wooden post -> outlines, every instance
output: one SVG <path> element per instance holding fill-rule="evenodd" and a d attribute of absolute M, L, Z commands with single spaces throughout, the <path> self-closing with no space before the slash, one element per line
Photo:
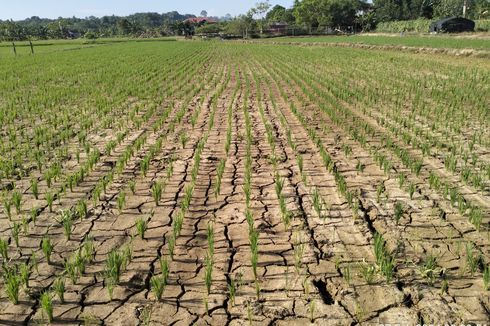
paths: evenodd
<path fill-rule="evenodd" d="M 17 56 L 17 54 L 16 47 L 14 42 L 12 42 L 14 55 Z"/>
<path fill-rule="evenodd" d="M 31 40 L 29 40 L 30 47 L 31 51 L 31 54 L 34 55 L 34 48 Z"/>

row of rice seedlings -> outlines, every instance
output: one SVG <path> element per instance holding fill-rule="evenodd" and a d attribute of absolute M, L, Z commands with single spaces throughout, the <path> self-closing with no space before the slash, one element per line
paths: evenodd
<path fill-rule="evenodd" d="M 85 147 L 86 135 L 89 131 L 86 129 L 82 129 L 78 135 L 76 132 L 70 132 L 69 134 L 74 136 L 78 136 L 80 142 L 82 146 L 80 147 Z M 81 121 L 82 126 L 92 127 L 94 124 L 95 119 L 87 115 L 83 117 L 87 119 L 76 119 L 76 121 Z M 53 117 L 55 121 L 58 116 L 68 121 L 70 120 L 64 111 L 61 115 L 57 114 L 58 115 L 48 116 L 49 118 Z M 45 132 L 44 134 L 48 131 L 52 130 L 56 131 L 56 128 L 42 128 L 37 125 L 36 130 L 41 129 Z M 103 121 L 115 120 L 110 116 L 104 117 Z M 47 150 L 45 151 L 36 151 L 36 153 L 40 153 L 44 152 L 48 153 L 52 151 Z M 118 109 L 114 114 L 118 114 L 120 109 Z M 81 112 L 85 115 L 86 109 Z M 42 158 L 39 158 L 38 161 L 43 161 Z M 109 110 L 103 113 L 110 112 Z M 87 123 L 87 120 L 92 121 Z M 167 77 L 166 73 L 163 75 Z M 36 135 L 40 135 L 37 133 L 36 131 Z M 77 154 L 77 159 L 79 156 Z M 106 104 L 108 103 L 103 103 Z"/>
<path fill-rule="evenodd" d="M 246 147 L 245 170 L 244 187 L 243 187 L 246 199 L 246 209 L 245 214 L 249 230 L 250 255 L 251 264 L 254 278 L 257 300 L 260 296 L 260 286 L 257 269 L 258 268 L 259 236 L 259 231 L 255 228 L 253 215 L 250 206 L 251 201 L 252 167 L 252 154 L 251 150 L 253 141 L 251 120 L 248 105 L 248 95 L 250 92 L 250 81 L 246 77 L 246 86 L 243 107 L 243 112 L 245 120 L 246 134 Z"/>
<path fill-rule="evenodd" d="M 470 213 L 473 217 L 469 220 L 475 225 L 475 229 L 479 229 L 479 226 L 481 214 L 481 210 L 477 208 L 470 209 Z M 389 280 L 391 278 L 390 274 L 393 269 L 393 264 L 390 264 L 391 260 L 385 259 L 382 265 L 385 271 L 383 272 Z M 399 220 L 403 213 L 404 209 L 400 202 L 397 206 L 395 203 L 395 219 Z M 410 182 L 408 191 L 412 199 L 414 194 L 416 190 L 416 186 Z M 416 174 L 420 172 L 421 164 L 417 163 L 415 167 L 412 171 Z M 378 199 L 383 191 L 383 187 L 378 188 Z M 465 207 L 465 201 L 460 199 L 460 204 L 457 206 Z M 457 196 L 453 196 L 454 198 L 458 198 Z M 473 220 L 477 223 L 473 223 L 472 221 Z M 456 202 L 455 200 L 452 201 Z"/>
<path fill-rule="evenodd" d="M 66 234 L 68 238 L 71 232 L 71 230 L 70 232 L 72 222 L 71 213 L 70 215 L 64 214 L 62 214 L 62 223 L 60 223 L 64 226 L 65 230 L 65 234 Z M 52 246 L 50 243 L 49 238 L 43 241 L 43 248 L 46 253 L 48 260 L 50 255 L 53 250 Z M 72 273 L 73 269 L 73 263 L 69 261 L 67 265 L 66 263 L 67 270 L 72 276 L 74 280 L 76 276 Z M 80 213 L 83 209 L 86 213 L 87 209 L 83 204 L 78 207 L 82 208 L 80 210 Z M 49 205 L 50 207 L 53 200 L 51 200 Z M 81 213 L 80 216 L 84 216 Z M 50 197 L 49 194 L 48 197 Z"/>
<path fill-rule="evenodd" d="M 167 240 L 168 257 L 173 261 L 176 241 L 180 235 L 183 225 L 185 214 L 190 206 L 198 175 L 202 152 L 209 136 L 209 130 L 197 144 L 194 159 L 194 165 L 191 174 L 191 182 L 184 187 L 184 196 L 181 202 L 180 209 L 173 219 L 172 226 L 172 233 Z M 150 289 L 154 294 L 156 299 L 160 301 L 167 285 L 170 272 L 170 263 L 166 258 L 160 257 L 160 265 L 161 275 L 152 275 L 150 279 Z M 209 248 L 207 257 L 210 257 L 209 253 L 214 253 L 214 238 L 212 225 L 208 225 L 208 244 Z M 208 296 L 212 280 L 212 264 L 206 264 L 206 270 L 205 280 Z M 172 167 L 167 170 L 167 182 L 173 174 L 173 162 L 175 159 L 172 155 L 171 164 Z M 214 111 L 217 107 L 213 103 L 217 100 L 218 96 L 212 96 L 212 106 Z M 218 94 L 223 91 L 224 87 L 220 87 Z M 207 300 L 205 300 L 206 310 L 207 312 Z M 213 124 L 210 120 L 209 124 Z"/>
<path fill-rule="evenodd" d="M 211 292 L 212 279 L 212 275 L 214 263 L 214 228 L 211 222 L 209 222 L 207 228 L 207 235 L 208 249 L 205 257 L 204 264 L 204 281 L 206 292 L 205 296 L 203 299 L 206 314 L 210 313 L 208 307 L 209 296 Z"/>
<path fill-rule="evenodd" d="M 272 89 L 270 87 L 269 92 L 269 98 L 275 111 L 279 118 L 281 125 L 286 131 L 288 143 L 290 147 L 296 155 L 296 161 L 303 183 L 308 186 L 307 174 L 305 172 L 304 167 L 304 163 L 302 154 L 298 150 L 294 139 L 288 125 L 287 120 L 282 112 L 277 109 L 276 103 L 274 97 L 272 93 Z M 327 202 L 321 195 L 317 187 L 311 186 L 310 191 L 312 195 L 312 201 L 313 207 L 318 217 L 324 222 L 328 216 L 328 211 L 330 210 L 330 206 Z"/>
<path fill-rule="evenodd" d="M 395 143 L 387 136 L 383 139 L 385 139 L 386 144 L 394 148 L 394 152 L 401 158 L 405 165 L 409 166 L 415 174 L 419 173 L 422 166 L 421 161 L 414 161 L 409 157 L 407 152 L 393 145 Z M 462 197 L 459 199 L 463 199 L 463 200 L 458 201 L 462 204 L 457 206 L 462 214 L 466 211 L 467 213 L 466 207 L 469 207 L 464 199 Z M 410 184 L 409 192 L 412 196 L 416 189 L 415 184 Z M 385 171 L 391 171 L 391 163 L 388 168 L 385 167 Z M 478 212 L 478 207 L 473 207 L 472 211 Z M 343 185 L 342 180 L 338 180 L 341 182 L 340 187 L 344 188 Z M 453 200 L 453 206 L 456 206 L 456 202 L 457 201 Z M 350 198 L 349 193 L 346 193 L 348 199 Z M 475 227 L 479 228 L 478 221 Z M 390 162 L 385 160 L 381 162 Z M 344 189 L 340 189 L 341 193 Z M 381 155 L 380 158 L 384 158 Z M 476 212 L 475 215 L 479 215 Z"/>
<path fill-rule="evenodd" d="M 62 212 L 62 219 L 58 222 L 63 226 L 65 235 L 69 239 L 71 232 L 71 226 L 73 223 L 73 215 L 71 209 L 70 211 Z M 80 216 L 82 218 L 87 216 L 88 211 L 86 203 L 82 199 L 77 207 L 77 212 Z M 52 205 L 54 201 L 55 195 L 48 192 L 46 196 L 47 198 L 48 206 L 52 212 Z M 91 169 L 97 160 L 99 156 L 95 150 L 92 155 L 93 160 L 89 160 L 88 165 L 89 163 L 88 169 Z M 74 177 L 69 177 L 70 184 L 70 188 L 72 188 L 72 181 L 76 180 L 77 185 L 80 178 L 76 177 L 80 174 L 76 173 Z M 119 205 L 121 208 L 123 201 L 123 196 L 121 196 L 119 200 Z M 31 214 L 33 218 L 31 220 L 35 220 L 37 213 L 35 214 Z M 33 182 L 35 190 L 37 188 L 37 184 Z M 104 189 L 106 185 L 105 180 L 108 178 L 104 178 Z M 17 228 L 14 228 L 14 233 L 17 234 Z M 122 140 L 122 138 L 118 136 L 118 141 Z M 54 173 L 52 175 L 56 175 L 59 173 Z M 60 195 L 58 194 L 58 200 Z M 18 197 L 14 197 L 14 199 Z M 18 236 L 15 237 L 18 238 Z"/>

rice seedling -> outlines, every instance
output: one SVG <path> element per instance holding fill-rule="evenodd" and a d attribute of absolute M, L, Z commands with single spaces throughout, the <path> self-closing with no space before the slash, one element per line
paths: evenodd
<path fill-rule="evenodd" d="M 168 249 L 170 258 L 173 260 L 175 247 L 176 239 L 175 234 L 174 234 L 170 236 L 168 240 Z"/>
<path fill-rule="evenodd" d="M 41 248 L 43 252 L 45 257 L 48 264 L 50 264 L 50 258 L 54 248 L 48 235 L 47 235 L 43 237 L 41 244 Z"/>
<path fill-rule="evenodd" d="M 12 202 L 10 198 L 5 198 L 3 199 L 4 211 L 7 216 L 10 222 L 11 218 L 11 212 Z"/>
<path fill-rule="evenodd" d="M 27 216 L 22 216 L 21 223 L 20 222 L 21 226 L 22 232 L 24 236 L 27 236 L 29 231 L 29 220 Z"/>
<path fill-rule="evenodd" d="M 63 303 L 65 302 L 65 289 L 66 291 L 65 283 L 65 279 L 63 276 L 59 276 L 53 283 L 53 285 L 52 287 L 54 292 L 58 297 L 60 302 Z"/>
<path fill-rule="evenodd" d="M 252 308 L 249 301 L 248 303 L 247 301 L 247 316 L 249 323 L 250 326 L 254 325 L 253 324 L 252 321 L 253 323 L 253 313 Z"/>
<path fill-rule="evenodd" d="M 304 173 L 304 163 L 303 156 L 301 154 L 297 154 L 296 157 L 297 164 L 301 175 L 305 174 Z"/>
<path fill-rule="evenodd" d="M 154 199 L 156 206 L 159 206 L 160 201 L 162 197 L 163 185 L 160 181 L 156 181 L 153 185 L 151 189 L 153 199 Z"/>
<path fill-rule="evenodd" d="M 90 263 L 92 262 L 95 254 L 95 247 L 93 239 L 89 237 L 86 237 L 82 245 L 81 249 L 81 253 L 82 257 L 85 262 Z"/>
<path fill-rule="evenodd" d="M 126 204 L 126 196 L 125 192 L 121 191 L 118 195 L 117 200 L 117 206 L 120 214 L 123 210 Z"/>
<path fill-rule="evenodd" d="M 62 210 L 60 213 L 60 218 L 57 222 L 62 225 L 64 233 L 65 236 L 67 240 L 70 240 L 73 226 L 74 218 L 74 214 L 72 210 Z"/>
<path fill-rule="evenodd" d="M 65 273 L 67 274 L 70 279 L 73 285 L 76 285 L 79 277 L 79 271 L 78 271 L 76 262 L 74 258 L 75 257 L 70 257 L 69 259 L 65 260 L 64 265 Z"/>
<path fill-rule="evenodd" d="M 469 271 L 472 277 L 478 268 L 480 260 L 480 257 L 477 251 L 474 246 L 471 242 L 467 242 L 469 243 L 466 243 L 466 267 Z"/>
<path fill-rule="evenodd" d="M 349 264 L 342 269 L 342 275 L 347 284 L 350 285 L 351 283 L 351 265 Z"/>
<path fill-rule="evenodd" d="M 22 284 L 24 284 L 26 288 L 29 288 L 29 279 L 32 272 L 31 267 L 31 265 L 24 262 L 25 263 L 21 263 L 18 267 L 18 273 Z"/>
<path fill-rule="evenodd" d="M 0 239 L 0 254 L 5 262 L 9 260 L 8 251 L 8 240 L 1 238 Z"/>
<path fill-rule="evenodd" d="M 318 190 L 319 189 L 315 187 L 313 191 L 313 207 L 318 217 L 324 221 L 322 222 L 325 222 L 327 215 L 325 211 L 329 209 L 325 201 L 321 196 Z"/>
<path fill-rule="evenodd" d="M 365 262 L 358 264 L 359 271 L 361 275 L 364 279 L 368 285 L 373 284 L 374 278 L 375 280 L 376 267 L 364 261 Z"/>
<path fill-rule="evenodd" d="M 221 159 L 216 171 L 217 171 L 216 174 L 217 172 L 215 187 L 215 198 L 217 198 L 220 194 L 221 190 L 221 186 L 223 174 L 225 169 L 226 161 L 225 159 Z"/>
<path fill-rule="evenodd" d="M 421 267 L 420 268 L 420 273 L 427 281 L 428 285 L 433 285 L 435 278 L 436 274 L 436 270 L 438 266 L 437 263 L 437 259 L 436 257 L 432 255 L 428 255 L 425 259 Z"/>
<path fill-rule="evenodd" d="M 148 219 L 138 218 L 135 225 L 136 226 L 137 234 L 140 236 L 141 240 L 144 240 L 145 233 L 148 227 L 149 221 Z"/>
<path fill-rule="evenodd" d="M 413 198 L 413 196 L 416 190 L 416 185 L 414 183 L 410 183 L 409 188 L 409 194 L 411 201 Z"/>
<path fill-rule="evenodd" d="M 37 218 L 40 212 L 37 208 L 32 208 L 30 211 L 29 217 L 30 215 L 30 220 L 35 226 L 37 219 Z"/>
<path fill-rule="evenodd" d="M 229 280 L 228 289 L 228 294 L 230 305 L 233 306 L 235 305 L 235 298 L 242 281 L 241 279 L 242 277 L 241 273 L 239 273 L 234 277 L 230 276 Z"/>
<path fill-rule="evenodd" d="M 136 191 L 136 184 L 135 180 L 129 180 L 128 182 L 128 186 L 132 194 L 135 195 Z"/>
<path fill-rule="evenodd" d="M 133 238 L 131 238 L 130 242 L 124 245 L 120 250 L 120 256 L 122 257 L 121 270 L 126 270 L 128 265 L 132 261 L 133 257 L 133 249 L 132 244 Z"/>
<path fill-rule="evenodd" d="M 157 301 L 161 301 L 163 294 L 166 285 L 162 276 L 159 276 L 153 275 L 150 280 L 150 285 L 151 289 L 154 294 Z"/>
<path fill-rule="evenodd" d="M 168 284 L 168 280 L 170 272 L 169 264 L 167 260 L 167 259 L 160 257 L 160 266 L 163 282 L 165 286 Z"/>
<path fill-rule="evenodd" d="M 19 240 L 20 242 L 19 235 L 21 227 L 21 224 L 17 222 L 12 222 L 14 223 L 10 226 L 12 238 L 13 238 L 17 248 L 18 246 L 19 248 Z"/>
<path fill-rule="evenodd" d="M 106 265 L 104 271 L 104 281 L 108 291 L 110 299 L 112 300 L 114 286 L 120 283 L 120 278 L 123 268 L 124 257 L 121 253 L 114 249 L 109 252 L 107 256 Z"/>
<path fill-rule="evenodd" d="M 374 237 L 374 248 L 376 260 L 378 266 L 381 272 L 386 278 L 387 282 L 390 282 L 394 275 L 395 263 L 394 257 L 389 253 L 386 247 L 386 242 L 381 234 L 376 233 Z"/>
<path fill-rule="evenodd" d="M 313 298 L 308 305 L 308 310 L 310 318 L 310 322 L 313 323 L 315 318 L 314 319 L 316 307 L 316 302 Z"/>
<path fill-rule="evenodd" d="M 259 235 L 258 231 L 254 229 L 250 231 L 249 236 L 250 245 L 251 249 L 251 263 L 255 280 L 257 280 L 258 275 L 257 271 L 258 261 L 258 237 Z"/>
<path fill-rule="evenodd" d="M 481 209 L 475 207 L 471 207 L 469 215 L 469 220 L 475 227 L 477 231 L 480 231 L 480 229 L 482 221 L 483 216 L 482 211 Z"/>
<path fill-rule="evenodd" d="M 172 224 L 174 237 L 176 238 L 180 236 L 183 225 L 184 217 L 184 213 L 181 209 L 176 215 L 174 219 Z"/>
<path fill-rule="evenodd" d="M 79 200 L 76 207 L 76 211 L 78 215 L 82 220 L 88 217 L 88 208 L 87 203 L 84 199 L 80 199 L 82 200 Z"/>
<path fill-rule="evenodd" d="M 140 167 L 141 173 L 142 173 L 145 178 L 149 169 L 150 159 L 148 156 L 145 156 L 140 163 Z"/>
<path fill-rule="evenodd" d="M 207 230 L 207 234 L 208 250 L 210 257 L 213 258 L 214 256 L 214 250 L 215 246 L 214 241 L 214 228 L 212 222 L 208 222 Z"/>
<path fill-rule="evenodd" d="M 153 311 L 153 307 L 151 306 L 146 306 L 146 307 L 142 309 L 140 314 L 141 324 L 143 326 L 150 326 L 151 324 L 151 320 Z"/>
<path fill-rule="evenodd" d="M 101 190 L 100 186 L 96 186 L 92 192 L 92 195 L 91 195 L 94 207 L 97 206 L 99 200 L 101 195 L 102 190 Z"/>
<path fill-rule="evenodd" d="M 11 269 L 8 265 L 4 267 L 4 272 L 3 276 L 4 280 L 5 291 L 9 300 L 16 306 L 19 302 L 19 295 L 21 283 L 21 280 L 17 273 L 15 269 Z"/>
<path fill-rule="evenodd" d="M 182 146 L 182 149 L 185 149 L 185 147 L 188 142 L 190 138 L 185 132 L 182 132 L 180 135 L 179 139 Z"/>
<path fill-rule="evenodd" d="M 490 266 L 488 265 L 487 265 L 484 267 L 483 276 L 484 290 L 486 291 L 490 290 Z"/>
<path fill-rule="evenodd" d="M 47 315 L 48 322 L 51 323 L 53 322 L 53 308 L 52 297 L 49 292 L 43 292 L 40 297 L 39 301 L 43 312 Z"/>
<path fill-rule="evenodd" d="M 404 213 L 404 208 L 402 203 L 400 202 L 396 202 L 394 208 L 394 218 L 397 224 L 398 224 L 400 220 Z"/>
<path fill-rule="evenodd" d="M 51 192 L 47 192 L 45 195 L 45 197 L 47 204 L 49 208 L 49 212 L 53 212 L 52 206 L 54 201 L 54 196 Z"/>
<path fill-rule="evenodd" d="M 31 179 L 31 190 L 36 200 L 39 198 L 38 179 Z"/>
<path fill-rule="evenodd" d="M 402 188 L 406 180 L 406 175 L 402 173 L 401 172 L 398 176 L 399 182 L 399 187 Z"/>
<path fill-rule="evenodd" d="M 359 160 L 357 160 L 356 167 L 356 171 L 360 173 L 364 172 L 365 168 L 365 165 Z"/>
<path fill-rule="evenodd" d="M 37 274 L 39 275 L 38 262 L 37 256 L 35 251 L 33 250 L 31 254 L 30 259 L 29 258 L 31 268 L 33 268 L 35 269 Z"/>

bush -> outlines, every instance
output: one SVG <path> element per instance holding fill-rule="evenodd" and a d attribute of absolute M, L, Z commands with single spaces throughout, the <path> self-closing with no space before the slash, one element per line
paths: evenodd
<path fill-rule="evenodd" d="M 222 27 L 218 24 L 206 24 L 196 29 L 196 34 L 217 34 L 221 32 L 222 31 Z"/>
<path fill-rule="evenodd" d="M 489 32 L 490 30 L 490 19 L 485 19 L 487 20 L 477 20 L 475 21 L 476 25 L 475 27 L 475 31 L 482 32 Z"/>
<path fill-rule="evenodd" d="M 378 24 L 376 30 L 377 32 L 392 33 L 412 32 L 421 33 L 428 33 L 430 24 L 438 19 L 435 18 L 431 20 L 427 19 L 423 19 L 400 21 L 382 22 Z M 475 20 L 476 25 L 474 30 L 479 32 L 486 31 L 490 31 L 490 20 Z"/>
<path fill-rule="evenodd" d="M 416 19 L 418 20 L 395 21 L 387 22 L 383 22 L 378 24 L 376 30 L 377 32 L 392 33 L 413 32 L 422 33 L 426 33 L 429 31 L 429 27 L 433 20 L 423 19 Z"/>
<path fill-rule="evenodd" d="M 85 32 L 84 38 L 88 39 L 89 40 L 93 40 L 97 39 L 97 35 L 95 33 L 91 32 L 87 32 L 86 34 Z"/>

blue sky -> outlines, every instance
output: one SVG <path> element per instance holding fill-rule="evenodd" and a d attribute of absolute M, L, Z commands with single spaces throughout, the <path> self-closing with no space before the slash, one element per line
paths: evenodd
<path fill-rule="evenodd" d="M 0 20 L 12 19 L 18 20 L 33 16 L 39 16 L 43 18 L 71 17 L 74 16 L 79 17 L 113 15 L 126 15 L 138 12 L 159 12 L 178 11 L 183 14 L 185 13 L 198 15 L 202 10 L 206 10 L 210 16 L 223 16 L 228 13 L 234 16 L 246 12 L 249 8 L 253 7 L 258 0 L 182 0 L 178 1 L 160 0 L 0 0 Z M 294 0 L 270 0 L 271 5 L 279 4 L 288 7 L 292 6 Z"/>

